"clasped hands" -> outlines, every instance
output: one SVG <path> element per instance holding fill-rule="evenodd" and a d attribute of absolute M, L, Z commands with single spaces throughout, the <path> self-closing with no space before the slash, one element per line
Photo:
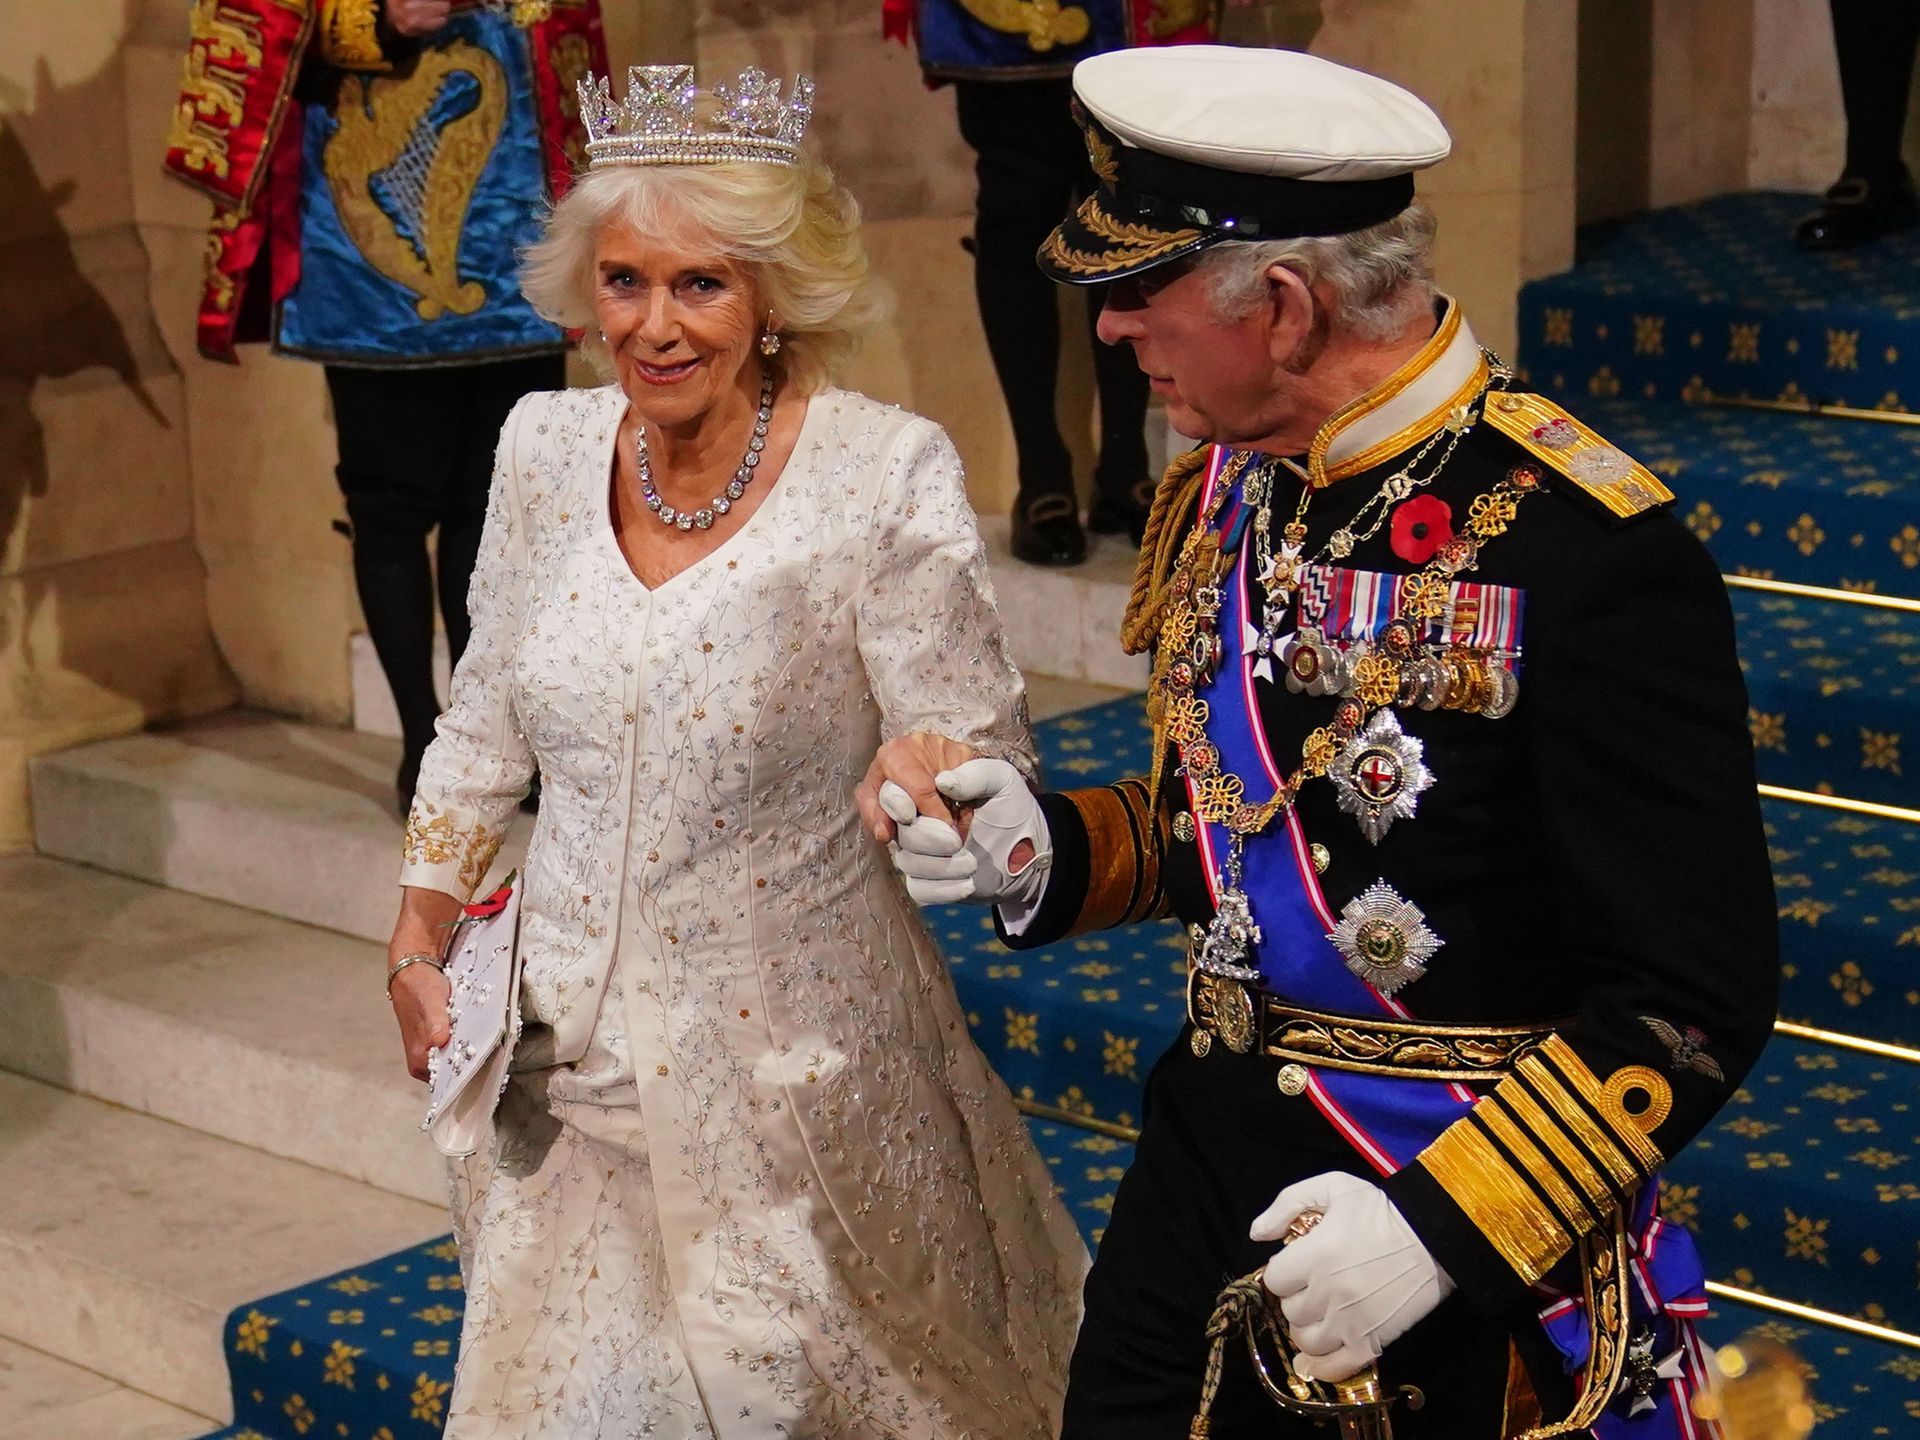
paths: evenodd
<path fill-rule="evenodd" d="M 1045 816 L 1023 776 L 1007 761 L 980 756 L 967 746 L 934 734 L 911 734 L 883 744 L 855 794 L 864 824 L 880 843 L 886 844 L 913 900 L 923 905 L 969 902 L 1031 906 L 1039 901 L 1052 856 Z"/>
<path fill-rule="evenodd" d="M 1288 1186 L 1249 1228 L 1255 1242 L 1279 1242 L 1304 1214 L 1319 1213 L 1313 1228 L 1275 1253 L 1263 1270 L 1263 1284 L 1278 1300 L 1297 1353 L 1295 1366 L 1306 1378 L 1331 1382 L 1347 1379 L 1378 1360 L 1385 1348 L 1438 1306 L 1456 1287 L 1382 1189 L 1353 1175 L 1332 1171 Z M 942 737 L 916 733 L 884 744 L 855 794 L 863 820 L 879 842 L 887 844 L 913 898 L 920 904 L 974 902 L 1030 907 L 1039 900 L 1052 854 L 1045 815 L 1017 769 Z"/>

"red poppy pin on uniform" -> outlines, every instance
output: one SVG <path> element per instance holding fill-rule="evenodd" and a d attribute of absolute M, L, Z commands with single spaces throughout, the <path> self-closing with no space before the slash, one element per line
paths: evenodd
<path fill-rule="evenodd" d="M 1391 515 L 1390 543 L 1394 554 L 1409 564 L 1424 565 L 1453 537 L 1450 506 L 1435 495 L 1420 495 L 1403 502 Z"/>

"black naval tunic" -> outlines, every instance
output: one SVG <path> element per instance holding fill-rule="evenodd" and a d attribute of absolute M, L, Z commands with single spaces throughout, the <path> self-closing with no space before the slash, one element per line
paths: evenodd
<path fill-rule="evenodd" d="M 1248 1225 L 1287 1184 L 1332 1169 L 1379 1182 L 1459 1288 L 1384 1355 L 1383 1379 L 1421 1385 L 1429 1404 L 1396 1420 L 1397 1437 L 1494 1437 L 1565 1416 L 1574 1392 L 1539 1327 L 1533 1281 L 1570 1283 L 1576 1224 L 1527 1170 L 1552 1153 L 1565 1181 L 1619 1196 L 1621 1175 L 1643 1178 L 1690 1140 L 1728 1099 L 1769 1036 L 1777 989 L 1776 915 L 1728 599 L 1713 560 L 1665 504 L 1659 482 L 1592 488 L 1562 473 L 1588 438 L 1564 453 L 1523 440 L 1551 403 L 1492 392 L 1482 415 L 1430 486 L 1462 530 L 1472 501 L 1521 464 L 1544 479 L 1463 579 L 1519 589 L 1525 596 L 1518 706 L 1502 720 L 1448 710 L 1397 712 L 1435 778 L 1411 816 L 1370 844 L 1325 777 L 1307 781 L 1297 802 L 1306 840 L 1326 849 L 1322 888 L 1334 913 L 1379 878 L 1420 908 L 1444 946 L 1398 997 L 1422 1020 L 1552 1026 L 1551 1062 L 1531 1077 L 1474 1086 L 1482 1101 L 1396 1176 L 1384 1180 L 1304 1096 L 1281 1093 L 1277 1059 L 1213 1048 L 1197 1058 L 1184 1031 L 1147 1077 L 1142 1136 L 1091 1272 L 1066 1409 L 1065 1440 L 1178 1440 L 1199 1400 L 1208 1315 L 1223 1284 L 1258 1268 L 1274 1248 L 1248 1240 Z M 1040 908 L 1009 946 L 1028 949 L 1083 931 L 1166 913 L 1203 924 L 1213 913 L 1197 847 L 1172 825 L 1189 800 L 1169 749 L 1157 797 L 1143 780 L 1043 797 L 1055 857 Z M 1408 419 L 1405 395 L 1423 367 L 1442 363 L 1451 305 L 1434 344 L 1328 426 L 1390 429 L 1386 446 L 1361 452 L 1369 468 L 1318 485 L 1305 516 L 1309 559 L 1445 421 L 1450 402 Z M 1257 680 L 1261 723 L 1282 773 L 1293 770 L 1309 730 L 1330 724 L 1337 701 Z M 1264 1399 L 1236 1346 L 1215 1413 L 1215 1436 L 1308 1434 Z M 1648 1135 L 1607 1127 L 1606 1083 L 1646 1066 L 1670 1085 L 1670 1111 Z M 1150 580 L 1159 588 L 1198 505 L 1198 485 L 1163 484 L 1163 503 L 1180 506 Z M 1386 524 L 1337 565 L 1408 574 Z M 1301 483 L 1283 469 L 1271 497 L 1275 532 L 1293 513 Z M 1534 1165 L 1513 1149 L 1511 1122 L 1534 1130 Z M 1490 1105 L 1502 1108 L 1499 1134 L 1481 1122 Z"/>

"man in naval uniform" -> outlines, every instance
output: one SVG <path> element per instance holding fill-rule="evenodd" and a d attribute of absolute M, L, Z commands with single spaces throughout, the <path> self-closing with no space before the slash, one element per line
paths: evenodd
<path fill-rule="evenodd" d="M 1161 482 L 1122 634 L 1129 650 L 1152 650 L 1153 773 L 1095 789 L 1033 796 L 1011 767 L 925 735 L 890 741 L 862 786 L 862 811 L 923 903 L 994 902 L 1002 939 L 1017 949 L 1172 912 L 1190 925 L 1188 1025 L 1147 1079 L 1143 1131 L 1088 1282 L 1065 1417 L 1067 1440 L 1182 1437 L 1200 1405 L 1210 1315 L 1225 1284 L 1259 1270 L 1285 1316 L 1304 1376 L 1336 1382 L 1375 1364 L 1385 1386 L 1418 1385 L 1426 1408 L 1396 1413 L 1396 1436 L 1483 1440 L 1559 1423 L 1606 1437 L 1694 1435 L 1683 1413 L 1700 1378 L 1701 1273 L 1687 1233 L 1658 1219 L 1656 1171 L 1724 1105 L 1768 1037 L 1777 987 L 1775 915 L 1729 608 L 1715 564 L 1672 513 L 1662 482 L 1488 355 L 1430 275 L 1434 220 L 1414 198 L 1412 172 L 1447 155 L 1450 137 L 1422 101 L 1386 81 L 1301 54 L 1197 47 L 1101 55 L 1076 69 L 1075 92 L 1100 188 L 1042 247 L 1041 266 L 1063 283 L 1111 283 L 1100 336 L 1131 347 L 1178 429 L 1201 442 Z M 1307 1435 L 1264 1397 L 1236 1344 L 1211 1409 L 1213 1435 Z"/>

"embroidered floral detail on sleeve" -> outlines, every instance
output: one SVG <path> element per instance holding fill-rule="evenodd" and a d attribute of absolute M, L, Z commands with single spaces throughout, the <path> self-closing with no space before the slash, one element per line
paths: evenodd
<path fill-rule="evenodd" d="M 403 843 L 404 860 L 409 865 L 457 865 L 456 883 L 468 894 L 481 882 L 501 846 L 505 835 L 481 824 L 464 831 L 456 827 L 451 816 L 442 814 L 430 818 L 418 807 L 408 818 Z"/>

